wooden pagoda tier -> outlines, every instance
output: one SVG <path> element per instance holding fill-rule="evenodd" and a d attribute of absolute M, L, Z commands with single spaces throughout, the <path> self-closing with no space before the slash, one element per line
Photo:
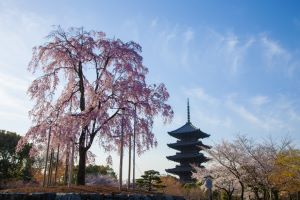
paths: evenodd
<path fill-rule="evenodd" d="M 201 139 L 209 137 L 210 135 L 201 131 L 200 129 L 195 127 L 190 121 L 189 106 L 188 102 L 188 122 L 181 127 L 175 130 L 168 133 L 169 135 L 178 139 L 175 143 L 168 144 L 169 147 L 179 151 L 175 155 L 167 156 L 167 159 L 179 163 L 179 165 L 176 165 L 175 168 L 170 169 L 166 169 L 166 172 L 174 174 L 179 176 L 180 181 L 184 183 L 188 183 L 193 182 L 191 177 L 193 169 L 191 165 L 195 165 L 201 167 L 201 164 L 208 161 L 209 159 L 199 152 L 204 148 L 211 148 L 208 146 L 203 144 L 200 140 Z"/>

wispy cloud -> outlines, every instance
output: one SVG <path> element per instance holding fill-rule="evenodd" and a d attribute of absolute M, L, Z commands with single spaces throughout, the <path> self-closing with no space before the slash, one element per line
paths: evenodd
<path fill-rule="evenodd" d="M 217 106 L 220 104 L 220 100 L 215 97 L 211 96 L 210 94 L 206 93 L 204 89 L 200 87 L 196 87 L 198 88 L 185 89 L 187 96 L 191 97 L 196 98 L 196 99 L 201 101 L 212 105 Z"/>
<path fill-rule="evenodd" d="M 20 120 L 24 121 L 28 120 L 28 111 L 30 110 L 30 106 L 29 99 L 26 95 L 26 91 L 29 84 L 30 80 L 26 78 L 26 76 L 22 78 L 19 78 L 15 76 L 9 75 L 8 73 L 4 74 L 0 71 L 0 97 L 1 95 L 0 108 L 1 112 L 0 113 L 0 118 L 2 122 L 6 122 L 7 120 L 15 124 Z"/>
<path fill-rule="evenodd" d="M 194 39 L 195 35 L 194 31 L 190 28 L 189 28 L 183 32 L 182 40 L 183 40 L 182 46 L 181 48 L 182 50 L 180 60 L 181 65 L 186 68 L 190 68 L 191 63 L 190 60 L 191 59 L 190 54 L 192 54 L 192 51 L 191 46 L 190 46 Z"/>
<path fill-rule="evenodd" d="M 269 103 L 269 98 L 262 96 L 255 96 L 251 98 L 250 105 L 246 103 L 242 104 L 239 104 L 231 98 L 227 98 L 226 105 L 229 110 L 238 115 L 243 120 L 247 123 L 250 123 L 246 126 L 252 126 L 256 128 L 256 130 L 261 130 L 261 133 L 275 133 L 280 134 L 280 132 L 285 133 L 295 128 L 294 124 L 290 121 L 292 117 L 287 114 L 292 110 L 296 111 L 290 107 L 286 107 L 286 102 L 282 101 L 278 101 L 274 102 L 268 107 L 261 107 L 258 111 L 254 109 L 251 109 L 251 104 L 256 106 L 260 106 Z"/>
<path fill-rule="evenodd" d="M 297 50 L 293 51 L 288 49 L 284 47 L 277 41 L 271 38 L 264 34 L 263 34 L 259 36 L 259 45 L 262 49 L 259 49 L 262 53 L 264 61 L 266 64 L 267 69 L 273 71 L 278 71 L 287 77 L 290 78 L 296 77 L 299 72 L 300 64 L 299 53 Z"/>
<path fill-rule="evenodd" d="M 290 53 L 282 47 L 279 44 L 279 43 L 273 40 L 268 37 L 263 35 L 260 39 L 262 47 L 263 47 L 263 52 L 267 61 L 268 67 L 275 67 L 273 66 L 283 65 L 280 67 L 288 67 L 290 59 L 292 58 L 291 53 Z"/>
<path fill-rule="evenodd" d="M 236 75 L 238 72 L 239 68 L 243 67 L 244 63 L 244 59 L 247 53 L 247 52 L 251 47 L 255 41 L 256 40 L 252 37 L 246 38 L 248 39 L 243 39 L 239 38 L 236 34 L 232 33 L 222 34 L 212 29 L 210 29 L 210 33 L 213 38 L 216 42 L 214 47 L 213 48 L 217 50 L 216 52 L 218 55 L 218 59 L 221 59 L 228 70 L 230 75 Z"/>
<path fill-rule="evenodd" d="M 188 69 L 198 66 L 214 68 L 224 68 L 220 70 L 225 72 L 230 76 L 238 75 L 239 69 L 243 67 L 248 50 L 252 47 L 256 40 L 254 37 L 250 37 L 243 39 L 232 33 L 220 33 L 213 29 L 206 27 L 202 27 L 197 29 L 193 29 L 189 27 L 183 27 L 176 24 L 172 26 L 169 24 L 165 25 L 155 26 L 159 32 L 159 41 L 155 44 L 157 45 L 156 49 L 161 50 L 160 55 L 162 59 L 167 61 L 170 65 Z"/>
<path fill-rule="evenodd" d="M 239 131 L 240 128 L 245 131 L 253 130 L 257 132 L 264 133 L 267 135 L 271 133 L 282 134 L 296 130 L 295 124 L 300 123 L 300 112 L 295 108 L 294 103 L 285 97 L 279 96 L 272 98 L 265 95 L 256 95 L 252 96 L 250 95 L 242 96 L 237 93 L 233 93 L 217 97 L 205 91 L 205 89 L 201 87 L 184 89 L 186 95 L 192 99 L 192 102 L 197 102 L 197 106 L 193 106 L 194 111 L 196 108 L 196 117 L 200 122 L 213 127 L 222 127 L 225 129 L 233 131 Z"/>
<path fill-rule="evenodd" d="M 250 99 L 250 103 L 255 106 L 258 106 L 259 107 L 266 104 L 270 102 L 270 101 L 269 97 L 261 95 L 256 95 L 258 96 L 255 96 Z"/>
<path fill-rule="evenodd" d="M 0 88 L 2 88 L 8 91 L 17 90 L 17 92 L 26 92 L 28 86 L 30 82 L 29 76 L 24 76 L 23 78 L 19 78 L 15 76 L 11 75 L 10 75 L 7 73 L 4 74 L 4 73 L 0 71 Z"/>
<path fill-rule="evenodd" d="M 232 129 L 233 125 L 234 125 L 232 120 L 230 116 L 228 116 L 222 117 L 222 116 L 209 113 L 200 111 L 199 110 L 196 114 L 197 119 L 202 123 L 200 124 L 205 124 L 212 127 L 217 127 L 223 129 Z"/>
<path fill-rule="evenodd" d="M 283 47 L 278 41 L 264 33 L 258 33 L 246 36 L 242 36 L 233 31 L 227 32 L 220 32 L 210 27 L 202 27 L 194 28 L 181 26 L 177 24 L 166 23 L 154 24 L 159 37 L 154 38 L 157 52 L 162 60 L 164 60 L 173 67 L 180 68 L 187 71 L 200 66 L 203 72 L 211 71 L 216 71 L 222 73 L 230 79 L 239 77 L 250 71 L 249 68 L 259 68 L 258 70 L 265 73 L 279 73 L 284 75 L 288 78 L 295 77 L 295 73 L 299 73 L 300 65 L 299 52 Z"/>
<path fill-rule="evenodd" d="M 243 105 L 239 105 L 235 103 L 231 100 L 227 100 L 226 105 L 230 110 L 237 114 L 245 120 L 256 126 L 259 126 L 261 128 L 266 129 L 267 127 L 258 117 L 246 109 Z"/>
<path fill-rule="evenodd" d="M 38 16 L 31 12 L 22 11 L 18 8 L 14 7 L 13 2 L 11 6 L 9 3 L 1 5 L 0 20 L 0 25 L 1 29 L 0 34 L 0 43 L 2 48 L 0 48 L 0 69 L 3 73 L 5 69 L 15 73 L 24 75 L 22 71 L 26 70 L 27 64 L 30 58 L 31 54 L 31 50 L 33 46 L 37 45 L 40 40 L 47 34 L 49 27 L 44 25 L 49 23 L 49 19 L 45 19 Z"/>
<path fill-rule="evenodd" d="M 14 1 L 4 3 L 2 2 L 0 6 L 1 11 L 0 14 L 0 42 L 1 46 L 0 51 L 0 94 L 1 98 L 0 105 L 0 109 L 1 129 L 15 129 L 20 130 L 20 133 L 25 132 L 29 125 L 28 111 L 30 110 L 31 104 L 26 94 L 26 91 L 32 79 L 31 75 L 27 71 L 27 66 L 31 57 L 32 47 L 39 44 L 47 34 L 51 27 L 50 18 L 46 19 L 39 16 L 34 13 L 23 10 L 14 5 Z M 18 124 L 21 127 L 14 127 Z"/>
<path fill-rule="evenodd" d="M 27 108 L 27 105 L 23 103 L 25 103 L 24 99 L 25 94 L 22 99 L 17 98 L 23 95 L 18 96 L 11 94 L 7 92 L 7 89 L 0 88 L 1 101 L 0 102 L 0 107 L 3 113 L 6 110 L 7 113 L 14 112 L 18 112 L 23 113 L 29 111 L 25 108 Z"/>

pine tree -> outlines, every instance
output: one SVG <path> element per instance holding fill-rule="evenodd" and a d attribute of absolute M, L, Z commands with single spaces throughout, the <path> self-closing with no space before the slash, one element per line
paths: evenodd
<path fill-rule="evenodd" d="M 165 186 L 161 184 L 162 182 L 160 178 L 160 173 L 157 171 L 153 170 L 149 170 L 144 172 L 144 175 L 141 176 L 141 178 L 136 180 L 137 186 L 140 188 L 144 189 L 148 191 L 153 191 L 153 190 L 165 187 Z"/>

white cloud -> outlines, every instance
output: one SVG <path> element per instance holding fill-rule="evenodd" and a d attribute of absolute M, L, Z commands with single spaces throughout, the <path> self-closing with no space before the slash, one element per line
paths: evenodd
<path fill-rule="evenodd" d="M 266 52 L 270 58 L 271 59 L 273 58 L 271 57 L 277 56 L 290 57 L 288 52 L 284 49 L 276 42 L 272 40 L 266 36 L 262 36 L 261 39 L 261 41 L 264 46 L 267 50 Z"/>
<path fill-rule="evenodd" d="M 28 116 L 28 112 L 31 108 L 31 104 L 27 95 L 26 92 L 32 78 L 27 69 L 28 64 L 31 58 L 32 47 L 41 43 L 44 38 L 48 33 L 53 23 L 51 23 L 51 18 L 46 19 L 39 16 L 34 13 L 23 10 L 14 5 L 14 0 L 6 3 L 0 3 L 0 28 L 0 95 L 1 99 L 0 104 L 0 110 L 1 128 L 9 130 L 17 129 L 21 133 L 25 132 L 30 125 Z"/>
<path fill-rule="evenodd" d="M 28 77 L 24 76 L 25 77 L 21 78 L 14 76 L 7 74 L 9 73 L 4 74 L 4 73 L 0 71 L 0 88 L 7 90 L 7 91 L 16 90 L 19 92 L 26 92 L 28 86 L 30 82 L 29 75 Z"/>
<path fill-rule="evenodd" d="M 264 48 L 263 51 L 269 67 L 279 66 L 288 68 L 289 64 L 290 61 L 292 57 L 291 53 L 282 47 L 281 47 L 279 43 L 271 39 L 266 36 L 262 36 L 260 39 L 262 47 Z"/>
<path fill-rule="evenodd" d="M 16 120 L 20 121 L 18 120 L 26 121 L 27 118 L 28 120 L 28 115 L 20 114 L 20 112 L 4 112 L 0 111 L 0 120 L 3 121 L 10 121 L 15 122 Z M 2 129 L 5 127 L 1 127 Z M 14 127 L 17 128 L 19 127 Z"/>
<path fill-rule="evenodd" d="M 227 79 L 236 78 L 243 74 L 252 67 L 256 67 L 261 71 L 268 73 L 274 73 L 279 72 L 288 77 L 295 77 L 295 73 L 299 71 L 300 61 L 297 51 L 294 52 L 285 48 L 278 42 L 264 34 L 257 34 L 244 37 L 239 35 L 234 32 L 224 33 L 219 32 L 214 29 L 206 27 L 201 27 L 196 29 L 186 28 L 176 24 L 172 27 L 169 23 L 158 26 L 157 31 L 160 28 L 159 38 L 155 48 L 161 57 L 161 59 L 173 67 L 182 68 L 189 70 L 199 67 L 205 71 L 217 71 L 227 77 Z"/>
<path fill-rule="evenodd" d="M 280 117 L 281 117 L 285 119 L 290 123 L 300 124 L 300 115 L 298 99 L 293 99 L 295 100 L 285 97 L 287 96 L 282 95 L 280 96 L 279 96 L 277 101 L 274 106 L 274 110 L 276 111 L 277 115 L 275 116 Z"/>
<path fill-rule="evenodd" d="M 180 62 L 182 66 L 186 68 L 190 68 L 191 63 L 190 61 L 191 57 L 190 55 L 192 54 L 191 43 L 194 39 L 194 31 L 192 31 L 189 27 L 187 30 L 183 32 L 183 42 L 181 50 Z"/>
<path fill-rule="evenodd" d="M 244 106 L 236 104 L 232 100 L 228 100 L 226 103 L 227 107 L 232 111 L 236 113 L 241 117 L 247 121 L 255 125 L 258 125 L 260 128 L 264 128 L 265 129 L 266 127 L 262 121 L 256 116 L 245 108 Z"/>
<path fill-rule="evenodd" d="M 233 125 L 232 119 L 229 116 L 221 117 L 220 116 L 205 112 L 206 113 L 198 111 L 196 116 L 202 124 L 204 124 L 208 125 L 212 127 L 219 127 L 229 129 L 231 129 Z"/>
<path fill-rule="evenodd" d="M 221 36 L 223 37 L 222 41 L 221 39 L 220 52 L 228 68 L 231 75 L 236 75 L 241 67 L 243 67 L 244 62 L 244 58 L 247 53 L 248 50 L 252 45 L 255 41 L 252 37 L 243 41 L 235 35 L 233 34 L 228 34 L 230 35 Z"/>
<path fill-rule="evenodd" d="M 296 77 L 299 72 L 300 64 L 299 53 L 296 49 L 296 51 L 290 50 L 284 47 L 277 41 L 265 35 L 261 35 L 263 36 L 260 36 L 260 45 L 262 48 L 260 49 L 262 53 L 264 61 L 266 64 L 268 70 L 280 71 L 279 72 L 283 75 L 289 78 L 291 78 Z"/>
<path fill-rule="evenodd" d="M 175 64 L 178 64 L 176 47 L 175 49 L 173 46 L 176 41 L 177 34 L 177 27 L 176 25 L 170 29 L 169 28 L 165 28 L 159 32 L 155 42 L 151 43 L 153 46 L 155 52 L 160 58 L 160 59 L 173 66 L 173 67 L 177 65 Z"/>
<path fill-rule="evenodd" d="M 237 104 L 232 98 L 228 98 L 225 105 L 234 113 L 241 117 L 246 123 L 249 123 L 249 127 L 254 126 L 257 130 L 261 130 L 262 133 L 271 133 L 284 134 L 288 130 L 293 130 L 294 124 L 290 122 L 290 118 L 287 114 L 290 109 L 284 108 L 283 102 L 279 101 L 277 102 L 273 102 L 270 107 L 263 107 L 258 111 L 251 110 L 246 104 Z M 261 97 L 253 98 L 253 101 L 261 105 L 269 102 L 269 99 L 262 96 Z"/>
<path fill-rule="evenodd" d="M 10 93 L 8 91 L 9 88 L 0 88 L 0 97 L 1 95 L 0 107 L 2 111 L 5 110 L 7 110 L 7 112 L 16 112 L 20 111 L 21 112 L 28 111 L 26 108 L 26 100 L 24 100 L 25 95 L 19 95 L 17 96 Z M 22 98 L 17 98 L 19 97 L 24 97 Z"/>
<path fill-rule="evenodd" d="M 0 95 L 1 99 L 0 104 L 0 118 L 2 122 L 6 122 L 7 121 L 11 122 L 15 124 L 20 120 L 24 121 L 28 120 L 28 111 L 30 110 L 30 106 L 29 99 L 26 95 L 26 91 L 29 84 L 29 80 L 24 77 L 23 79 L 18 77 L 6 74 L 4 74 L 0 72 Z"/>
<path fill-rule="evenodd" d="M 209 28 L 203 28 L 201 35 L 201 39 L 198 43 L 203 43 L 203 46 L 201 46 L 201 50 L 205 53 L 199 58 L 200 63 L 211 66 L 211 67 L 215 67 L 225 72 L 227 76 L 233 77 L 238 75 L 240 71 L 244 66 L 246 62 L 245 58 L 248 54 L 249 51 L 253 46 L 256 40 L 255 37 L 251 37 L 243 38 L 239 36 L 233 32 L 225 33 L 221 33 L 213 29 Z"/>
<path fill-rule="evenodd" d="M 255 37 L 240 38 L 236 34 L 232 33 L 223 34 L 216 31 L 216 30 L 205 27 L 201 27 L 197 29 L 193 29 L 189 27 L 186 28 L 176 24 L 172 26 L 169 23 L 160 25 L 157 29 L 159 30 L 159 37 L 156 43 L 155 51 L 156 49 L 162 60 L 164 60 L 170 65 L 174 67 L 182 68 L 189 70 L 195 67 L 212 68 L 223 71 L 230 76 L 236 76 L 243 67 L 248 50 L 251 49 L 256 41 Z"/>
<path fill-rule="evenodd" d="M 192 121 L 201 122 L 198 124 L 202 125 L 205 124 L 206 126 L 211 127 L 223 129 L 231 129 L 233 124 L 232 125 L 232 120 L 230 116 L 228 115 L 224 116 L 223 113 L 224 113 L 224 109 L 222 105 L 222 100 L 208 93 L 201 87 L 196 87 L 198 88 L 184 89 L 183 90 L 189 98 L 190 98 L 191 102 L 196 102 L 196 104 L 191 105 L 191 110 L 195 113 L 191 116 L 194 116 Z"/>
<path fill-rule="evenodd" d="M 197 99 L 209 104 L 214 105 L 216 106 L 220 104 L 220 100 L 212 96 L 207 93 L 206 93 L 204 89 L 200 87 L 196 88 L 188 89 L 185 90 L 187 95 L 187 96 L 194 97 Z"/>
<path fill-rule="evenodd" d="M 31 56 L 31 50 L 33 46 L 37 45 L 42 38 L 46 36 L 50 28 L 48 19 L 41 18 L 33 13 L 23 11 L 15 7 L 12 2 L 12 5 L 8 4 L 3 4 L 0 14 L 0 42 L 1 46 L 0 51 L 0 69 L 3 73 L 5 69 L 9 72 L 13 71 L 14 73 L 25 74 L 19 71 L 25 71 Z"/>
<path fill-rule="evenodd" d="M 260 107 L 261 106 L 266 104 L 270 102 L 270 101 L 269 97 L 260 95 L 256 96 L 255 96 L 251 98 L 250 97 L 250 102 L 252 105 Z"/>
<path fill-rule="evenodd" d="M 280 134 L 286 131 L 291 131 L 295 130 L 294 123 L 299 122 L 300 118 L 299 112 L 295 110 L 293 104 L 286 99 L 278 97 L 272 99 L 265 95 L 258 95 L 251 97 L 243 97 L 236 93 L 217 97 L 207 93 L 203 88 L 199 87 L 198 88 L 184 89 L 186 95 L 190 97 L 194 102 L 198 102 L 200 104 L 192 106 L 198 115 L 194 116 L 201 122 L 212 127 L 222 127 L 228 130 L 234 131 L 239 130 L 239 128 L 258 131 L 266 134 L 275 133 Z"/>

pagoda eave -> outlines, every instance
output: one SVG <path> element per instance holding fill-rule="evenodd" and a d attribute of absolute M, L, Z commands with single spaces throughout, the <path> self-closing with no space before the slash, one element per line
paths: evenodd
<path fill-rule="evenodd" d="M 182 160 L 190 159 L 203 160 L 205 159 L 205 156 L 203 154 L 199 153 L 200 154 L 179 154 L 171 156 L 167 156 L 167 159 L 177 162 L 181 161 Z"/>
<path fill-rule="evenodd" d="M 192 131 L 194 132 L 180 133 L 168 132 L 169 135 L 178 139 L 180 139 L 186 137 L 194 137 L 198 139 L 200 138 L 201 139 L 209 137 L 210 135 L 205 133 L 201 131 Z"/>
<path fill-rule="evenodd" d="M 208 149 L 212 148 L 211 147 L 207 145 L 205 145 L 200 141 L 194 141 L 192 142 L 179 142 L 167 144 L 168 147 L 179 150 L 183 150 L 182 149 L 187 147 L 192 146 L 196 147 L 197 150 Z"/>
<path fill-rule="evenodd" d="M 194 169 L 191 167 L 175 167 L 177 168 L 166 169 L 165 171 L 169 173 L 175 174 L 177 175 L 185 173 L 192 173 L 190 172 Z"/>

